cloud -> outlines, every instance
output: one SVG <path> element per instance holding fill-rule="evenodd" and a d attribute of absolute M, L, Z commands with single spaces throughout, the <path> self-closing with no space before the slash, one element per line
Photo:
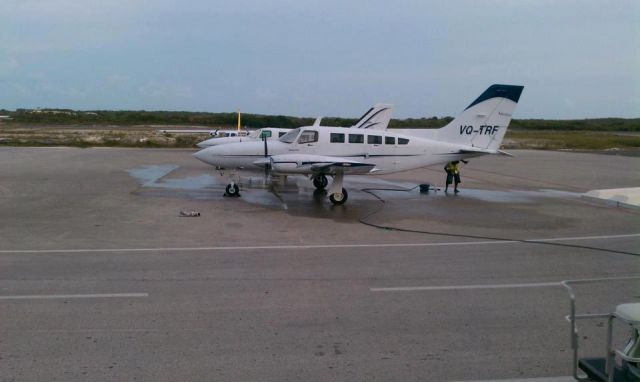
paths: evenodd
<path fill-rule="evenodd" d="M 14 57 L 8 57 L 10 58 L 2 59 L 0 57 L 0 77 L 6 76 L 14 72 L 19 68 L 19 64 L 18 60 Z"/>
<path fill-rule="evenodd" d="M 621 0 L 604 6 L 600 0 L 460 0 L 455 2 L 408 0 L 393 4 L 380 0 L 322 0 L 310 2 L 295 0 L 240 0 L 232 2 L 219 0 L 4 0 L 0 23 L 0 78 L 32 92 L 20 98 L 10 87 L 0 88 L 0 104 L 55 103 L 69 108 L 107 106 L 117 108 L 161 107 L 223 111 L 239 106 L 246 110 L 280 114 L 357 116 L 364 107 L 379 101 L 396 103 L 399 118 L 454 114 L 491 83 L 502 82 L 523 84 L 527 87 L 517 116 L 537 117 L 636 116 L 639 108 L 632 106 L 640 88 L 640 31 L 636 18 L 640 3 L 636 0 Z M 573 101 L 572 108 L 564 104 L 565 98 Z"/>
<path fill-rule="evenodd" d="M 157 84 L 149 84 L 143 85 L 138 87 L 138 93 L 142 96 L 146 97 L 159 98 L 193 98 L 194 94 L 192 87 L 188 85 L 174 84 Z"/>

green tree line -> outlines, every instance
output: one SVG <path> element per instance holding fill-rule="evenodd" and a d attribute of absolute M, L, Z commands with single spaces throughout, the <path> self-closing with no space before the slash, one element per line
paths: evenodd
<path fill-rule="evenodd" d="M 16 111 L 0 110 L 1 115 L 9 115 L 14 123 L 66 125 L 195 125 L 213 127 L 231 127 L 237 125 L 237 113 L 223 113 L 168 111 L 116 111 L 102 110 L 76 111 L 68 109 L 43 109 L 38 112 L 20 109 Z M 532 119 L 514 119 L 509 127 L 518 130 L 621 131 L 640 131 L 640 118 L 629 119 L 617 118 L 601 118 L 597 119 L 554 120 Z M 248 128 L 277 127 L 286 128 L 293 128 L 312 124 L 315 119 L 311 118 L 277 115 L 248 114 L 242 114 L 242 125 Z M 392 119 L 389 128 L 439 128 L 450 122 L 453 117 L 430 117 L 426 118 Z M 322 124 L 328 126 L 350 126 L 357 122 L 356 118 L 327 117 L 323 119 Z"/>

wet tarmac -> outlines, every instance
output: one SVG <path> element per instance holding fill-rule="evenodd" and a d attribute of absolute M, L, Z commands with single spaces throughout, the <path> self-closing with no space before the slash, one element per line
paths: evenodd
<path fill-rule="evenodd" d="M 349 202 L 368 200 L 372 200 L 372 194 L 383 200 L 408 199 L 426 203 L 441 197 L 469 198 L 492 203 L 533 203 L 545 198 L 580 198 L 580 193 L 553 189 L 527 190 L 500 190 L 466 189 L 463 193 L 454 194 L 452 190 L 445 192 L 442 187 L 432 186 L 428 192 L 420 192 L 419 184 L 404 182 L 393 182 L 373 177 L 359 176 L 345 179 L 345 186 L 349 191 Z M 266 207 L 280 207 L 286 210 L 291 205 L 303 206 L 312 203 L 322 202 L 327 196 L 325 191 L 315 189 L 307 177 L 301 176 L 289 176 L 284 179 L 280 178 L 274 179 L 268 176 L 256 175 L 252 176 L 242 176 L 238 178 L 242 193 L 242 201 Z M 224 177 L 209 174 L 204 168 L 205 173 L 195 176 L 178 176 L 180 165 L 150 165 L 125 170 L 141 184 L 143 188 L 151 190 L 170 190 L 174 192 L 164 192 L 163 196 L 184 197 L 209 195 L 210 199 L 218 199 L 224 192 L 227 181 Z M 199 194 L 193 193 L 200 190 Z"/>
<path fill-rule="evenodd" d="M 350 198 L 343 206 L 334 206 L 303 177 L 289 177 L 285 183 L 265 184 L 263 176 L 241 177 L 241 198 L 223 197 L 226 182 L 210 167 L 192 158 L 190 150 L 34 148 L 0 148 L 0 380 L 368 380 L 460 381 L 567 376 L 571 371 L 567 295 L 558 282 L 565 280 L 640 274 L 640 212 L 588 202 L 580 196 L 591 189 L 637 187 L 640 182 L 640 157 L 517 150 L 515 158 L 485 157 L 462 167 L 462 193 L 419 192 L 418 184 L 442 185 L 442 166 L 377 177 L 361 176 L 344 179 Z M 585 308 L 594 313 L 637 297 L 613 287 L 600 290 L 585 288 L 584 294 L 592 298 Z M 584 325 L 585 354 L 602 350 L 603 326 L 596 322 Z M 200 216 L 182 217 L 179 211 L 198 211 Z"/>

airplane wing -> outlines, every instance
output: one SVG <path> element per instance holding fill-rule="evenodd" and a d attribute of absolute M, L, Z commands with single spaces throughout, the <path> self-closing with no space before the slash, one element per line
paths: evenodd
<path fill-rule="evenodd" d="M 365 174 L 374 171 L 375 165 L 346 158 L 327 156 L 300 154 L 283 154 L 281 155 L 275 155 L 269 158 L 262 158 L 254 162 L 255 165 L 260 166 L 270 165 L 272 170 L 276 173 L 289 174 L 335 174 L 338 169 L 345 174 Z"/>

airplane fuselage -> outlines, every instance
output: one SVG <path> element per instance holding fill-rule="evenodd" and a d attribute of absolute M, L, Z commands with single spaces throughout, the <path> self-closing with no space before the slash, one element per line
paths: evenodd
<path fill-rule="evenodd" d="M 261 167 L 258 163 L 265 158 L 288 154 L 300 154 L 301 160 L 295 163 L 295 155 L 291 166 L 279 166 L 274 173 L 285 174 L 310 174 L 309 167 L 304 165 L 304 155 L 314 155 L 344 158 L 375 165 L 371 173 L 380 174 L 398 172 L 469 157 L 474 155 L 459 153 L 461 146 L 408 135 L 395 133 L 391 130 L 372 130 L 352 128 L 317 126 L 309 126 L 295 129 L 280 139 L 267 142 L 266 154 L 264 141 L 233 143 L 208 148 L 195 154 L 198 159 L 220 168 L 261 171 Z"/>

